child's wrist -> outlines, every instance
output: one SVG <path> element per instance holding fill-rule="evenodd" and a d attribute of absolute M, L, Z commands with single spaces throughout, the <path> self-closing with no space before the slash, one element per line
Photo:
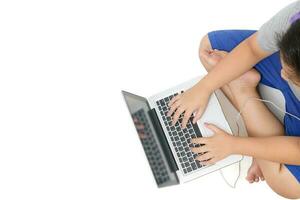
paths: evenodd
<path fill-rule="evenodd" d="M 197 88 L 198 88 L 203 91 L 205 91 L 210 94 L 215 90 L 212 86 L 212 85 L 204 76 L 204 78 L 200 80 L 197 84 Z"/>
<path fill-rule="evenodd" d="M 238 136 L 232 136 L 231 141 L 231 154 L 241 154 L 241 148 L 240 150 L 241 142 L 243 138 L 242 138 Z"/>

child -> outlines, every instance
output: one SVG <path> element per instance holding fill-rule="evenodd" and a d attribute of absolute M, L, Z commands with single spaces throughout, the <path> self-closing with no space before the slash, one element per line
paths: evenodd
<path fill-rule="evenodd" d="M 259 82 L 282 91 L 286 104 L 286 111 L 300 117 L 300 97 L 297 90 L 300 85 L 300 1 L 296 1 L 283 9 L 262 26 L 258 31 L 244 30 L 231 30 L 213 31 L 204 36 L 201 42 L 199 52 L 200 59 L 208 74 L 194 86 L 183 93 L 178 95 L 171 100 L 169 115 L 173 115 L 173 125 L 177 122 L 179 116 L 183 113 L 182 127 L 184 128 L 192 113 L 195 113 L 194 123 L 200 118 L 213 91 L 220 88 L 239 111 L 243 106 L 242 116 L 246 126 L 249 138 L 231 136 L 212 124 L 205 125 L 214 132 L 214 136 L 207 138 L 195 138 L 191 142 L 205 144 L 204 146 L 192 148 L 193 152 L 200 153 L 197 159 L 204 164 L 212 164 L 231 154 L 241 154 L 253 157 L 253 162 L 248 172 L 247 179 L 250 183 L 265 180 L 270 187 L 278 194 L 287 198 L 300 198 L 300 121 L 288 115 L 284 116 L 284 125 L 272 114 L 262 102 L 252 99 L 260 97 L 256 88 Z"/>

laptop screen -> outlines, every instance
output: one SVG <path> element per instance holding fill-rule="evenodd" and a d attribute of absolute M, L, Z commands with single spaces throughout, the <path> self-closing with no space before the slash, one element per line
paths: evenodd
<path fill-rule="evenodd" d="M 157 183 L 159 187 L 161 184 L 165 184 L 170 181 L 170 177 L 167 168 L 166 163 L 159 146 L 156 135 L 155 130 L 150 119 L 151 119 L 148 113 L 150 109 L 146 99 L 142 97 L 126 92 L 122 91 L 136 129 L 146 155 L 154 176 Z"/>

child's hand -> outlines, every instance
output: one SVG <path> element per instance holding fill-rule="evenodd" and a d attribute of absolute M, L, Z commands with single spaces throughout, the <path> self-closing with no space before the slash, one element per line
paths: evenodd
<path fill-rule="evenodd" d="M 184 116 L 182 122 L 182 128 L 185 128 L 187 123 L 191 116 L 193 112 L 197 112 L 193 120 L 193 123 L 196 123 L 200 118 L 202 114 L 205 110 L 210 96 L 212 92 L 205 87 L 205 86 L 201 84 L 201 80 L 200 82 L 191 88 L 187 90 L 183 93 L 179 94 L 172 99 L 169 103 L 168 105 L 170 108 L 169 113 L 168 111 L 168 116 L 170 116 L 174 113 L 172 122 L 174 126 L 176 122 L 177 122 L 181 114 L 184 113 Z"/>
<path fill-rule="evenodd" d="M 185 128 L 188 121 L 193 112 L 196 112 L 196 115 L 193 120 L 193 123 L 196 123 L 200 118 L 203 113 L 204 112 L 208 102 L 208 100 L 212 92 L 211 92 L 204 87 L 206 86 L 202 86 L 200 80 L 200 84 L 198 84 L 188 90 L 182 94 L 180 94 L 175 97 L 169 102 L 170 110 L 168 114 L 170 117 L 174 112 L 173 121 L 173 125 L 175 124 L 182 113 L 184 113 L 184 117 L 182 121 L 182 127 Z M 203 54 L 203 58 L 209 65 L 213 66 L 215 65 L 228 54 L 226 51 L 222 51 L 214 49 Z"/>
<path fill-rule="evenodd" d="M 196 144 L 200 144 L 203 146 L 197 147 L 193 147 L 191 150 L 195 153 L 203 154 L 198 156 L 195 158 L 200 161 L 202 165 L 213 164 L 217 162 L 217 161 L 221 160 L 226 157 L 233 153 L 233 149 L 232 148 L 234 144 L 235 138 L 235 137 L 229 134 L 212 124 L 206 124 L 204 125 L 215 133 L 212 137 L 205 137 L 192 139 L 191 142 Z"/>

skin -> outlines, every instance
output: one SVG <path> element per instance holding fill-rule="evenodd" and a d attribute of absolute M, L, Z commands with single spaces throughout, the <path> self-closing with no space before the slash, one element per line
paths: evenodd
<path fill-rule="evenodd" d="M 297 137 L 290 137 L 284 136 L 284 129 L 281 123 L 268 109 L 261 101 L 249 101 L 245 106 L 243 110 L 242 116 L 246 126 L 249 137 L 245 138 L 232 136 L 212 124 L 208 124 L 205 126 L 215 134 L 211 137 L 207 138 L 197 138 L 192 140 L 192 142 L 205 145 L 197 148 L 193 148 L 192 151 L 205 154 L 196 157 L 201 163 L 207 165 L 212 164 L 232 154 L 239 154 L 253 156 L 254 160 L 247 176 L 249 182 L 258 181 L 259 178 L 266 181 L 273 191 L 282 196 L 288 198 L 300 198 L 300 185 L 296 179 L 282 163 L 300 165 L 300 139 Z M 236 108 L 239 109 L 244 105 L 245 101 L 252 97 L 260 98 L 258 93 L 256 87 L 260 79 L 259 73 L 251 67 L 269 54 L 260 49 L 256 41 L 256 35 L 253 34 L 229 53 L 212 50 L 207 35 L 202 40 L 199 51 L 201 63 L 207 69 L 208 73 L 200 82 L 190 89 L 174 98 L 170 103 L 170 115 L 174 113 L 173 120 L 177 122 L 177 117 L 184 111 L 184 117 L 188 117 L 191 113 L 195 112 L 198 120 L 207 105 L 207 100 L 214 89 L 221 88 L 225 94 Z M 290 78 L 288 68 L 283 67 L 282 73 L 286 79 Z M 185 126 L 184 121 L 181 126 Z"/>
<path fill-rule="evenodd" d="M 183 117 L 182 127 L 185 128 L 186 124 L 192 113 L 196 113 L 193 123 L 199 120 L 207 105 L 209 97 L 213 91 L 223 86 L 229 82 L 237 78 L 243 74 L 248 71 L 258 62 L 271 54 L 262 50 L 259 46 L 257 42 L 257 32 L 242 42 L 227 55 L 225 59 L 220 60 L 217 64 L 215 68 L 208 73 L 204 78 L 191 88 L 183 93 L 175 97 L 171 100 L 169 104 L 170 108 L 169 115 L 170 116 L 174 113 L 173 120 L 173 124 L 175 124 L 182 113 L 184 113 L 184 119 Z"/>

